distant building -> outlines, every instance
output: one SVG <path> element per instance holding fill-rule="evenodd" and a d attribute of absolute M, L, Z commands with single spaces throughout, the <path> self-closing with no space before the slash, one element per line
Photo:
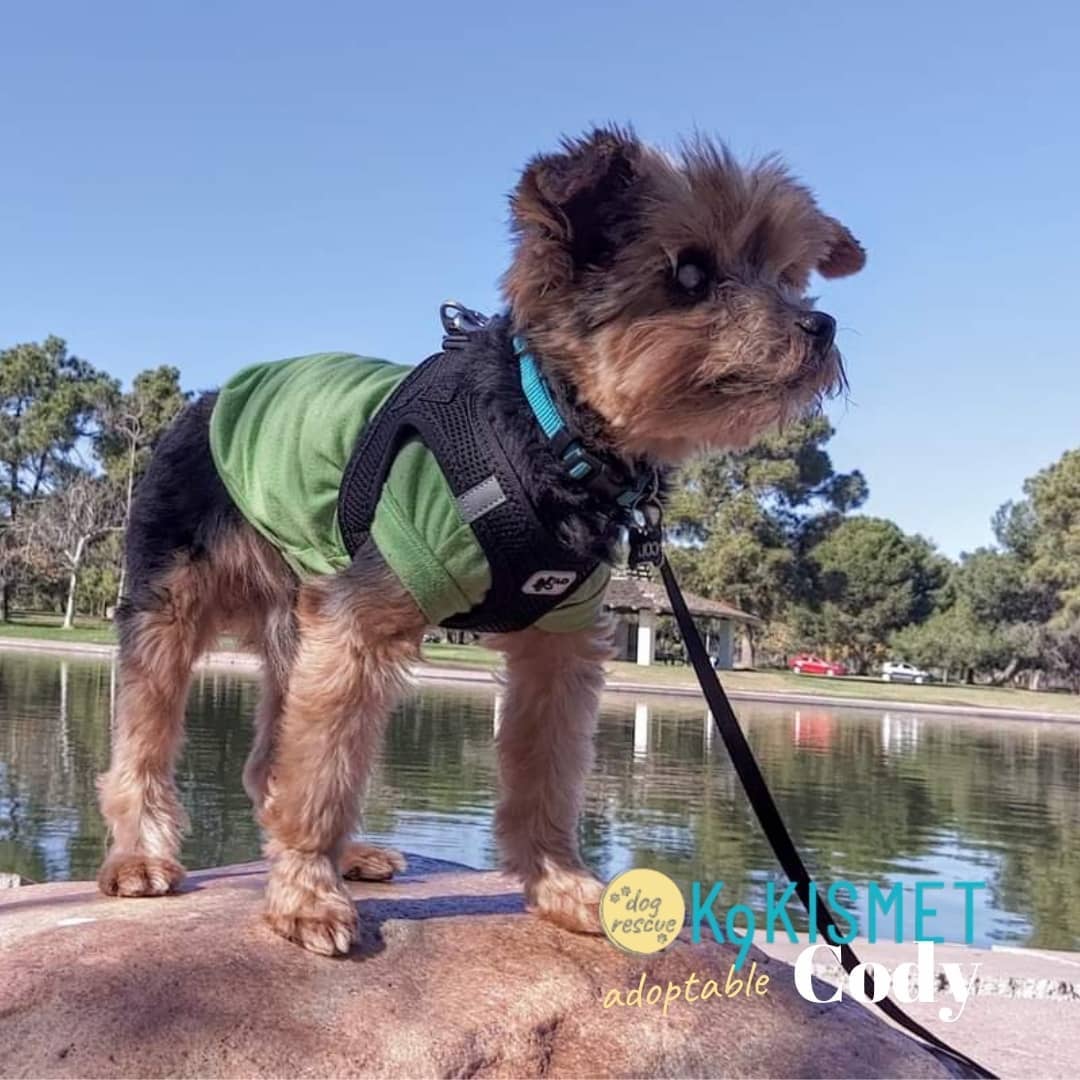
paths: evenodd
<path fill-rule="evenodd" d="M 662 584 L 647 577 L 627 573 L 613 576 L 605 597 L 605 608 L 616 616 L 616 659 L 634 661 L 642 665 L 652 665 L 656 658 L 656 625 L 659 616 L 671 615 L 672 611 Z M 760 623 L 759 619 L 729 604 L 687 593 L 685 597 L 688 608 L 695 619 L 717 668 L 729 669 L 733 666 L 737 631 Z"/>

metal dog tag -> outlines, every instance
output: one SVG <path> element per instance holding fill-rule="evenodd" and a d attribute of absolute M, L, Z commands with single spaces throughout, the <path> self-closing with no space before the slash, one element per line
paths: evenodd
<path fill-rule="evenodd" d="M 628 566 L 632 570 L 645 565 L 659 566 L 663 560 L 662 533 L 662 512 L 658 503 L 650 500 L 633 510 L 633 524 L 629 526 L 629 541 Z"/>

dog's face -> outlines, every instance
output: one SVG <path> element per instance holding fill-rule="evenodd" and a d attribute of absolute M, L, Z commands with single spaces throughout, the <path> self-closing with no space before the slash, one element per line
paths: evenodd
<path fill-rule="evenodd" d="M 701 447 L 743 447 L 765 428 L 800 414 L 845 385 L 840 356 L 834 344 L 835 323 L 805 296 L 812 271 L 833 278 L 857 272 L 865 263 L 864 250 L 844 226 L 821 211 L 809 192 L 774 159 L 744 168 L 725 149 L 700 139 L 687 146 L 678 160 L 655 151 L 625 132 L 608 129 L 565 143 L 561 153 L 536 157 L 527 167 L 512 198 L 512 220 L 518 243 L 504 285 L 516 326 L 584 403 L 602 415 L 623 452 L 675 463 Z"/>

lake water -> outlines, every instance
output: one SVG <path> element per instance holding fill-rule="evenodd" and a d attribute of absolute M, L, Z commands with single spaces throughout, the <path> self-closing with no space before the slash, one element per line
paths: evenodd
<path fill-rule="evenodd" d="M 976 898 L 975 941 L 1080 949 L 1080 726 L 997 722 L 909 713 L 739 703 L 738 711 L 792 833 L 818 880 L 912 884 L 919 879 L 987 882 Z M 766 881 L 784 881 L 702 707 L 687 699 L 607 697 L 582 827 L 583 849 L 590 864 L 605 878 L 633 865 L 662 869 L 687 889 L 691 880 L 726 882 L 718 912 L 740 899 L 760 910 Z M 15 870 L 37 881 L 92 877 L 104 850 L 104 830 L 95 804 L 94 777 L 108 762 L 111 665 L 0 652 L 0 870 Z M 395 714 L 366 805 L 364 835 L 378 842 L 479 867 L 496 865 L 491 823 L 496 778 L 493 754 L 495 694 L 426 684 Z M 258 858 L 259 837 L 241 781 L 257 687 L 246 673 L 204 671 L 195 677 L 188 712 L 188 741 L 178 779 L 193 825 L 182 856 L 190 869 Z M 954 941 L 962 937 L 962 894 L 951 889 L 931 895 L 939 914 L 928 929 Z"/>

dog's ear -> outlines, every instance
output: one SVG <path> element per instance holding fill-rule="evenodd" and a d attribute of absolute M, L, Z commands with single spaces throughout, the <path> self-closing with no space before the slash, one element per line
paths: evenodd
<path fill-rule="evenodd" d="M 612 127 L 596 129 L 582 138 L 564 140 L 561 152 L 535 157 L 527 166 L 511 199 L 514 228 L 525 241 L 531 238 L 557 242 L 570 255 L 575 266 L 602 265 L 616 245 L 621 227 L 632 215 L 632 205 L 642 154 L 642 145 L 630 131 Z"/>
<path fill-rule="evenodd" d="M 826 221 L 829 228 L 830 240 L 826 255 L 818 263 L 816 269 L 824 278 L 837 278 L 851 275 L 861 270 L 866 264 L 866 251 L 846 226 L 834 218 L 826 216 Z"/>

